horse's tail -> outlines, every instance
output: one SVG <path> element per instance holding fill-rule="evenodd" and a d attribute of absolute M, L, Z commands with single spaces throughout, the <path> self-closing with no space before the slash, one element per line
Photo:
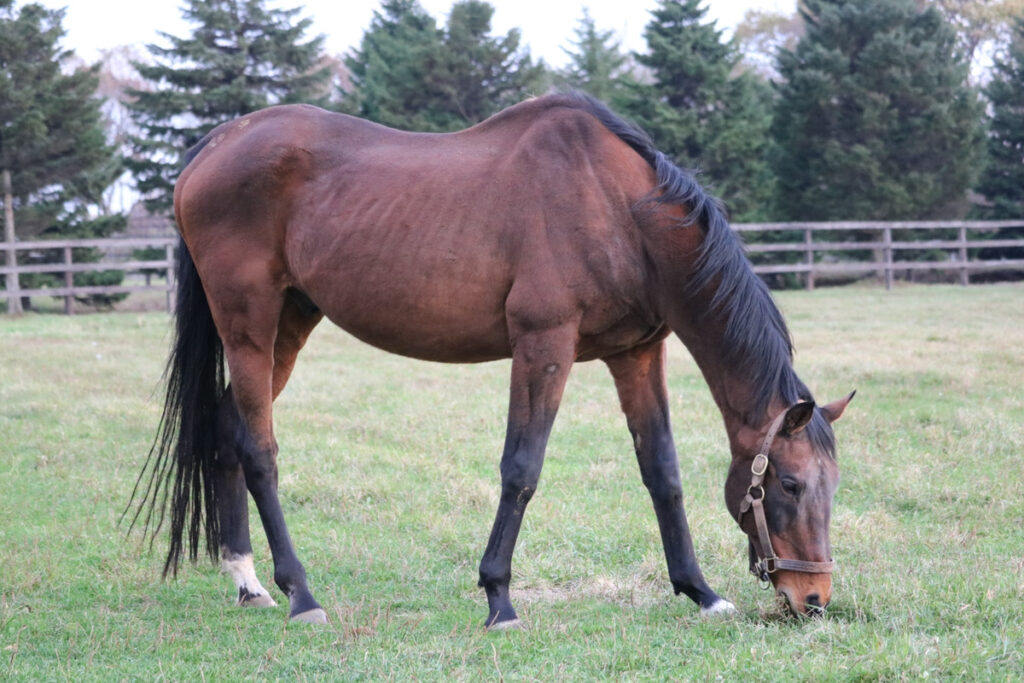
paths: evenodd
<path fill-rule="evenodd" d="M 157 435 L 133 491 L 129 509 L 139 500 L 130 526 L 140 523 L 152 543 L 163 525 L 169 503 L 170 545 L 163 572 L 176 574 L 183 552 L 187 527 L 189 559 L 197 561 L 201 536 L 205 535 L 206 552 L 216 562 L 219 540 L 219 533 L 214 480 L 218 404 L 225 391 L 223 349 L 201 281 L 191 256 L 183 240 L 179 243 L 177 272 L 176 333 L 165 373 L 166 397 Z"/>

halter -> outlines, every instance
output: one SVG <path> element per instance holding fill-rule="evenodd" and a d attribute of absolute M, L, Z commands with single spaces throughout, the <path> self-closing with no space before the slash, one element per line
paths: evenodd
<path fill-rule="evenodd" d="M 816 562 L 778 558 L 771 543 L 763 503 L 765 495 L 763 485 L 763 481 L 768 468 L 770 448 L 788 412 L 784 410 L 772 422 L 764 439 L 759 453 L 754 457 L 751 468 L 752 476 L 750 485 L 740 507 L 738 521 L 742 522 L 743 515 L 752 508 L 759 538 L 760 550 L 757 562 L 751 562 L 751 572 L 762 581 L 769 582 L 769 575 L 780 569 L 808 573 L 831 573 L 836 565 L 833 559 L 826 562 Z"/>

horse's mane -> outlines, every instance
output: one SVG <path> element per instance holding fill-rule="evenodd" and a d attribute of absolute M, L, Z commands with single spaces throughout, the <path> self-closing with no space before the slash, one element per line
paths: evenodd
<path fill-rule="evenodd" d="M 655 196 L 645 201 L 686 206 L 689 211 L 683 225 L 699 225 L 705 234 L 692 277 L 683 295 L 692 299 L 707 287 L 714 285 L 716 289 L 707 307 L 708 314 L 725 317 L 724 350 L 729 363 L 740 369 L 753 387 L 751 413 L 746 416 L 748 420 L 763 420 L 771 401 L 777 397 L 787 404 L 814 398 L 792 368 L 793 346 L 787 326 L 766 285 L 753 271 L 740 238 L 730 227 L 725 210 L 720 201 L 706 192 L 691 174 L 678 166 L 656 147 L 646 132 L 616 115 L 603 103 L 584 93 L 572 92 L 559 95 L 565 105 L 584 110 L 598 119 L 603 125 L 637 152 L 655 171 L 658 184 Z M 818 410 L 807 431 L 815 446 L 831 454 L 835 451 L 833 432 Z"/>

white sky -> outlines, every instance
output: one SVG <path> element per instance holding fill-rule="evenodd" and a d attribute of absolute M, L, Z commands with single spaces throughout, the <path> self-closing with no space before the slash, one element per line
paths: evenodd
<path fill-rule="evenodd" d="M 562 66 L 566 60 L 562 47 L 570 47 L 573 31 L 585 7 L 589 7 L 598 29 L 615 31 L 626 50 L 644 51 L 642 31 L 649 19 L 649 11 L 658 5 L 656 0 L 488 0 L 496 9 L 492 24 L 495 33 L 502 34 L 515 27 L 521 28 L 523 41 L 535 58 L 542 58 L 551 65 Z M 63 44 L 87 61 L 96 60 L 101 49 L 125 45 L 163 44 L 156 31 L 184 37 L 191 28 L 180 16 L 181 0 L 35 0 L 51 8 L 66 8 L 64 27 L 67 32 Z M 323 33 L 328 53 L 342 54 L 357 46 L 379 4 L 378 0 L 267 0 L 267 7 L 284 9 L 305 6 L 301 16 L 309 16 L 313 22 L 308 38 Z M 731 30 L 749 8 L 789 12 L 795 11 L 796 0 L 705 0 L 710 17 L 717 20 L 719 27 Z M 443 25 L 454 0 L 420 0 L 422 6 Z"/>

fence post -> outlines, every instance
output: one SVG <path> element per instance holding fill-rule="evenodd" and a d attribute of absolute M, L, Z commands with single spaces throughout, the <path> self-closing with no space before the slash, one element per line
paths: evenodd
<path fill-rule="evenodd" d="M 966 287 L 969 283 L 968 263 L 967 242 L 967 227 L 963 224 L 959 226 L 958 234 L 960 266 L 960 284 Z"/>
<path fill-rule="evenodd" d="M 891 290 L 893 282 L 893 260 L 892 237 L 892 229 L 886 226 L 883 230 L 884 274 L 885 286 L 887 290 Z"/>
<path fill-rule="evenodd" d="M 166 275 L 167 284 L 166 299 L 166 307 L 168 313 L 173 313 L 176 307 L 175 292 L 175 277 L 176 267 L 174 257 L 174 244 L 168 244 L 165 248 L 165 259 L 169 264 Z"/>
<path fill-rule="evenodd" d="M 8 248 L 6 252 L 6 265 L 16 271 L 7 274 L 5 278 L 7 294 L 7 314 L 12 315 L 20 315 L 22 311 L 19 281 L 19 275 L 17 271 L 17 249 L 14 222 L 12 181 L 10 170 L 5 168 L 0 173 L 0 183 L 2 187 L 4 210 L 4 241 L 8 243 Z"/>
<path fill-rule="evenodd" d="M 808 266 L 808 270 L 806 276 L 806 289 L 813 292 L 815 285 L 814 262 L 813 237 L 813 233 L 810 227 L 804 229 L 804 242 L 806 250 L 806 262 Z"/>
<path fill-rule="evenodd" d="M 68 270 L 64 272 L 64 280 L 65 286 L 68 290 L 68 294 L 64 298 L 64 314 L 69 315 L 73 314 L 72 306 L 73 298 L 72 294 L 73 282 L 73 276 L 72 271 Z M 64 247 L 64 264 L 68 266 L 72 265 L 72 247 Z"/>

